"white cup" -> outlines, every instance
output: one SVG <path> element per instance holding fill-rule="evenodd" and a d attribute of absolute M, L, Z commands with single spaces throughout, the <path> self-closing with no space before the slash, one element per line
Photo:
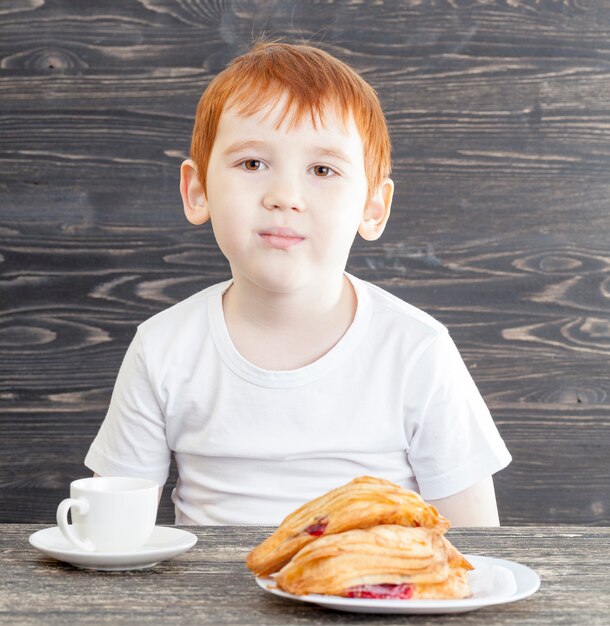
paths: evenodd
<path fill-rule="evenodd" d="M 92 477 L 73 481 L 70 486 L 70 497 L 60 503 L 57 510 L 57 523 L 65 538 L 81 550 L 92 552 L 124 552 L 137 550 L 150 538 L 155 526 L 158 502 L 158 486 L 156 482 L 146 479 L 122 477 Z M 68 525 L 68 511 L 72 508 L 72 525 Z"/>

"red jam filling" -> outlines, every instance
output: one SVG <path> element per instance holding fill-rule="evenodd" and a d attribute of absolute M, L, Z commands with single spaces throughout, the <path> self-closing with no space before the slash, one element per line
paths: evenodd
<path fill-rule="evenodd" d="M 319 536 L 323 534 L 328 524 L 327 520 L 323 519 L 309 526 L 305 529 L 308 534 L 312 536 Z"/>
<path fill-rule="evenodd" d="M 413 589 L 412 585 L 405 583 L 400 584 L 390 584 L 362 585 L 351 587 L 345 593 L 346 597 L 353 598 L 384 599 L 410 599 L 413 595 Z"/>

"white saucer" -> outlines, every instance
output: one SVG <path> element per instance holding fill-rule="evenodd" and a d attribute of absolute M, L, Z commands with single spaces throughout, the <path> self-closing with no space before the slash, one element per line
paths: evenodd
<path fill-rule="evenodd" d="M 175 527 L 156 526 L 150 538 L 144 546 L 132 552 L 86 552 L 78 549 L 66 540 L 58 527 L 53 527 L 37 531 L 29 537 L 30 544 L 45 554 L 58 560 L 66 562 L 78 568 L 111 571 L 142 569 L 151 567 L 162 561 L 178 555 L 188 550 L 198 541 L 193 533 Z"/>
<path fill-rule="evenodd" d="M 263 590 L 287 599 L 313 603 L 326 608 L 344 611 L 369 613 L 420 614 L 454 613 L 471 611 L 487 606 L 512 602 L 528 597 L 537 591 L 540 585 L 540 580 L 537 574 L 526 566 L 513 561 L 481 556 L 465 555 L 475 569 L 469 573 L 469 581 L 472 592 L 472 597 L 459 600 L 410 600 L 345 598 L 337 596 L 313 594 L 298 596 L 281 591 L 271 577 L 257 577 L 256 582 Z"/>

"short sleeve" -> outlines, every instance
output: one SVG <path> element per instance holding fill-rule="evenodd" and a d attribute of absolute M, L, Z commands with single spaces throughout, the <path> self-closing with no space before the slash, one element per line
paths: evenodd
<path fill-rule="evenodd" d="M 160 486 L 164 484 L 168 478 L 171 454 L 166 437 L 164 415 L 147 374 L 143 343 L 139 332 L 137 332 L 126 353 L 118 374 L 108 410 L 104 421 L 86 456 L 84 464 L 97 474 L 105 476 L 122 475 L 154 479 Z"/>
<path fill-rule="evenodd" d="M 443 330 L 429 343 L 416 360 L 408 379 L 405 404 L 405 425 L 408 444 L 408 459 L 417 481 L 423 499 L 434 500 L 450 496 L 470 487 L 508 465 L 512 459 L 498 431 L 487 407 L 453 341 L 447 331 Z"/>

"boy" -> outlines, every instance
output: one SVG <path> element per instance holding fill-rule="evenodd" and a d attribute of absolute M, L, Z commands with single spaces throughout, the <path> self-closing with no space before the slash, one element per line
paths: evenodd
<path fill-rule="evenodd" d="M 182 164 L 180 188 L 187 220 L 199 226 L 210 220 L 217 243 L 230 263 L 232 278 L 200 292 L 140 324 L 121 367 L 106 418 L 84 461 L 96 474 L 149 477 L 164 485 L 173 451 L 180 476 L 173 494 L 177 524 L 277 524 L 299 505 L 364 473 L 388 479 L 419 492 L 456 525 L 499 525 L 491 475 L 508 464 L 511 458 L 445 326 L 377 287 L 344 273 L 348 255 L 357 232 L 367 241 L 380 238 L 389 217 L 393 191 L 390 169 L 390 142 L 383 113 L 374 90 L 350 68 L 314 46 L 261 42 L 218 75 L 205 90 L 197 108 L 190 158 Z"/>

